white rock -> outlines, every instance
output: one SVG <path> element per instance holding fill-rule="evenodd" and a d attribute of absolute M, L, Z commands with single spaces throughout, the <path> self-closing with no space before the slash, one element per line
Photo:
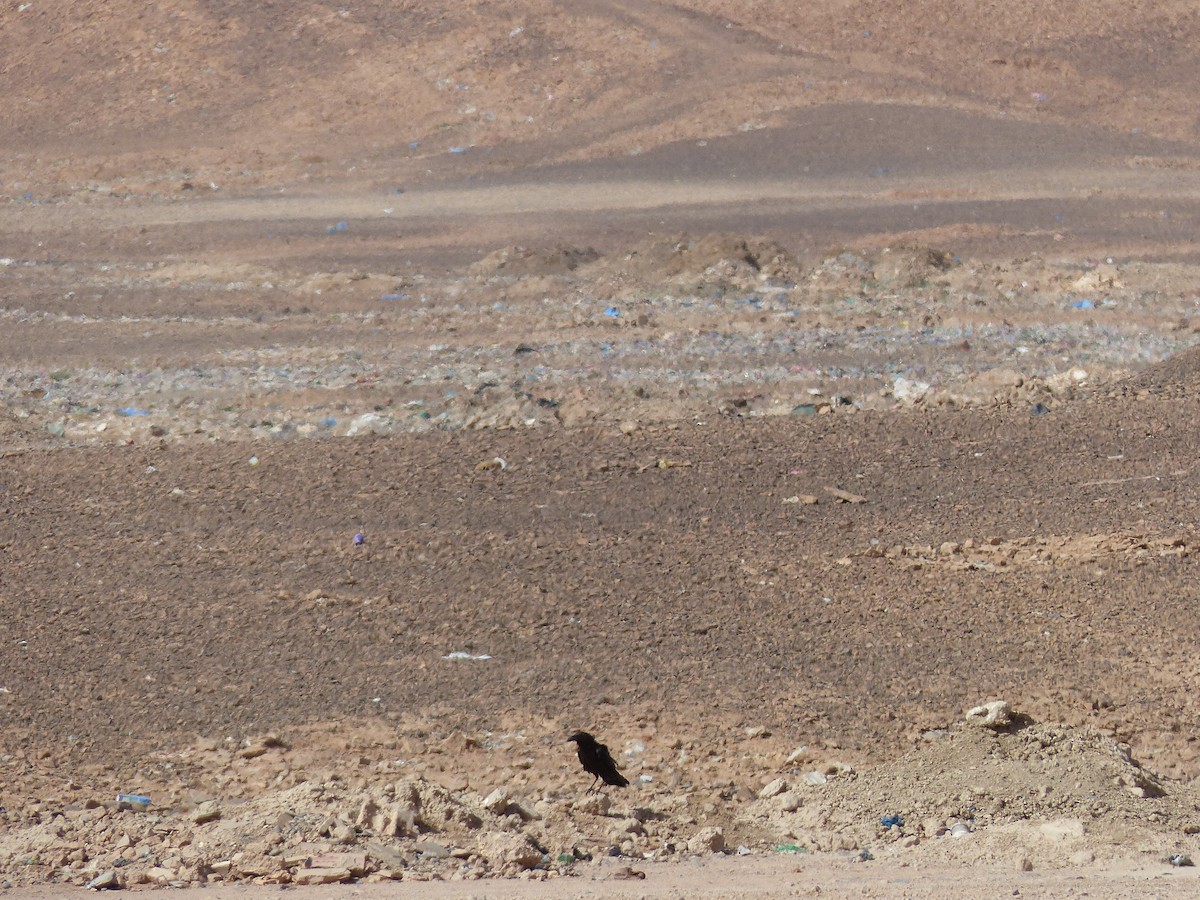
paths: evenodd
<path fill-rule="evenodd" d="M 1008 703 L 1003 700 L 994 700 L 966 711 L 966 722 L 982 727 L 1003 728 L 1010 724 L 1012 719 L 1012 711 Z"/>
<path fill-rule="evenodd" d="M 788 783 L 784 778 L 780 777 L 771 781 L 762 788 L 758 793 L 759 799 L 767 799 L 783 793 L 788 789 Z"/>
<path fill-rule="evenodd" d="M 504 788 L 497 788 L 490 793 L 482 802 L 483 808 L 496 815 L 503 815 L 508 808 L 511 800 L 509 793 Z"/>
<path fill-rule="evenodd" d="M 688 843 L 688 850 L 692 853 L 716 853 L 725 850 L 725 839 L 722 829 L 715 827 L 708 827 L 699 831 Z"/>

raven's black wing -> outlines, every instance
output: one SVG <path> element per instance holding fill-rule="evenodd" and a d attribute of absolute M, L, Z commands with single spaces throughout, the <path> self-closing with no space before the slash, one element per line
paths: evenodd
<path fill-rule="evenodd" d="M 606 784 L 619 787 L 628 786 L 629 782 L 618 770 L 615 762 L 606 745 L 600 744 L 597 748 L 597 761 L 601 770 L 599 774 Z"/>

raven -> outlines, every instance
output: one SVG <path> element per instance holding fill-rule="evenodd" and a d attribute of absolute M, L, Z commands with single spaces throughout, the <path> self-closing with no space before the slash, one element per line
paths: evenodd
<path fill-rule="evenodd" d="M 586 772 L 593 775 L 594 780 L 586 793 L 590 793 L 596 786 L 597 780 L 602 780 L 605 784 L 618 787 L 628 786 L 629 782 L 618 770 L 607 746 L 597 741 L 595 737 L 589 733 L 580 731 L 572 735 L 567 741 L 576 743 L 579 760 Z"/>

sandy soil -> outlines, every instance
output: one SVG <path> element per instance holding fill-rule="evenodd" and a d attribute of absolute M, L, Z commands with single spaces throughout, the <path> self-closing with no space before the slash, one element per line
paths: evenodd
<path fill-rule="evenodd" d="M 7 896 L 47 897 L 88 884 L 248 897 L 279 888 L 360 896 L 975 896 L 1192 896 L 1200 821 L 1195 599 L 1200 145 L 1195 136 L 1196 18 L 1180 3 L 1138 10 L 1100 0 L 969 10 L 938 2 L 579 3 L 324 4 L 34 3 L 0 10 L 0 612 L 0 886 Z M 605 739 L 633 786 L 593 797 L 565 738 L 582 727 Z M 969 723 L 965 710 L 998 698 L 1012 705 L 1007 722 Z M 148 810 L 116 802 L 118 792 L 149 795 Z"/>

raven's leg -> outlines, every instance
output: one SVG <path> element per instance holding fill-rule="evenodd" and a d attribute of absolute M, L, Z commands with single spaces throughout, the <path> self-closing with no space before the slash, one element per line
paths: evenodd
<path fill-rule="evenodd" d="M 584 795 L 591 794 L 593 790 L 596 786 L 597 781 L 599 781 L 599 776 L 595 776 L 593 781 L 589 788 Z"/>

